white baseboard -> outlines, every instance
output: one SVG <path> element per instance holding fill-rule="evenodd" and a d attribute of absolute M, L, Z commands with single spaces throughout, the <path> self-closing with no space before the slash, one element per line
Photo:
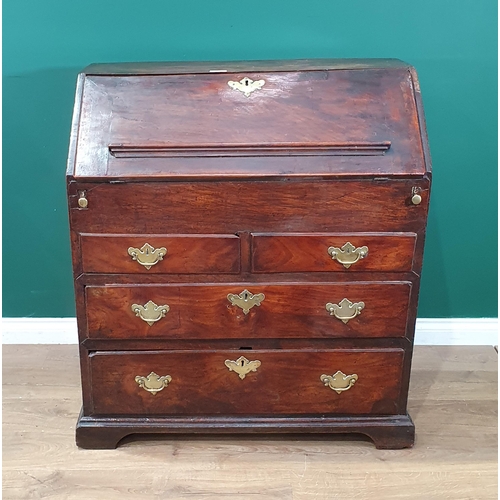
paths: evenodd
<path fill-rule="evenodd" d="M 415 345 L 498 345 L 498 318 L 421 318 L 417 320 L 415 339 Z M 78 340 L 76 318 L 2 318 L 2 344 L 76 344 Z"/>

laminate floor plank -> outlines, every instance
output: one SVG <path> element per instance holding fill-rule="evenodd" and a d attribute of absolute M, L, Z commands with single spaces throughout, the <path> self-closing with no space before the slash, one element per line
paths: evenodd
<path fill-rule="evenodd" d="M 3 498 L 7 500 L 48 498 L 65 500 L 168 499 L 309 500 L 354 499 L 385 500 L 399 499 L 424 500 L 455 499 L 488 500 L 497 498 L 497 353 L 493 347 L 417 346 L 415 350 L 408 410 L 416 423 L 416 442 L 414 448 L 406 450 L 377 450 L 368 439 L 356 436 L 158 436 L 127 437 L 117 450 L 80 450 L 74 443 L 74 427 L 81 403 L 77 346 L 43 345 L 4 345 L 3 350 Z"/>

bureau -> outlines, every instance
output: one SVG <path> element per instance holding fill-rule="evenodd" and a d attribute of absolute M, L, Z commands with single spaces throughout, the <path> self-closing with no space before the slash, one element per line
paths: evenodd
<path fill-rule="evenodd" d="M 406 409 L 431 178 L 429 153 L 418 80 L 412 67 L 398 60 L 308 60 L 207 63 L 159 63 L 91 65 L 78 78 L 67 170 L 67 187 L 80 351 L 83 404 L 76 431 L 77 444 L 84 448 L 114 448 L 125 435 L 139 433 L 361 433 L 370 437 L 378 448 L 405 448 L 414 443 L 414 426 Z"/>

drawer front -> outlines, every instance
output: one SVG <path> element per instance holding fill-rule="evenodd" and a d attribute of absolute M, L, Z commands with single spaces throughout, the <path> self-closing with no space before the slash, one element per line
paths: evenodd
<path fill-rule="evenodd" d="M 270 284 L 247 283 L 216 285 L 170 285 L 86 286 L 88 333 L 89 338 L 125 339 L 166 338 L 176 339 L 277 338 L 405 337 L 409 299 L 412 286 L 410 282 L 354 282 L 350 283 L 304 284 Z"/>
<path fill-rule="evenodd" d="M 90 355 L 93 409 L 94 414 L 128 415 L 192 415 L 237 414 L 260 415 L 283 414 L 397 414 L 404 354 L 402 349 L 375 350 L 281 351 L 256 350 L 141 352 L 96 352 Z"/>
<path fill-rule="evenodd" d="M 416 235 L 411 233 L 361 234 L 357 233 L 345 234 L 333 233 L 329 234 L 252 234 L 252 271 L 259 273 L 337 271 L 344 272 L 371 271 L 394 272 L 411 271 L 416 239 Z"/>
<path fill-rule="evenodd" d="M 115 184 L 79 184 L 70 186 L 70 214 L 72 230 L 81 233 L 162 234 L 209 234 L 213 233 L 234 234 L 240 231 L 265 232 L 387 232 L 417 232 L 425 227 L 430 183 L 426 179 L 385 181 L 368 180 L 360 181 L 300 181 L 287 178 L 279 181 L 169 182 L 150 182 Z M 418 206 L 411 203 L 412 191 L 415 187 L 421 190 L 422 201 Z M 87 200 L 86 208 L 78 208 L 79 192 L 84 192 Z"/>
<path fill-rule="evenodd" d="M 238 273 L 240 269 L 240 238 L 234 235 L 109 235 L 81 234 L 82 265 L 85 273 L 162 273 L 187 274 Z"/>

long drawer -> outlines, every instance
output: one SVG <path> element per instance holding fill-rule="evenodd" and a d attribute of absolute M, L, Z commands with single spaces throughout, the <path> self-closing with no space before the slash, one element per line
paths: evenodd
<path fill-rule="evenodd" d="M 93 414 L 120 415 L 195 415 L 234 414 L 261 415 L 284 414 L 397 414 L 401 410 L 399 401 L 404 353 L 403 349 L 299 351 L 293 350 L 210 351 L 95 352 L 90 355 L 90 364 L 92 383 Z"/>
<path fill-rule="evenodd" d="M 88 338 L 121 339 L 169 338 L 174 339 L 274 338 L 397 337 L 405 337 L 409 301 L 412 288 L 411 282 L 391 282 L 307 283 L 291 283 L 269 284 L 254 283 L 181 285 L 115 285 L 86 287 Z"/>

